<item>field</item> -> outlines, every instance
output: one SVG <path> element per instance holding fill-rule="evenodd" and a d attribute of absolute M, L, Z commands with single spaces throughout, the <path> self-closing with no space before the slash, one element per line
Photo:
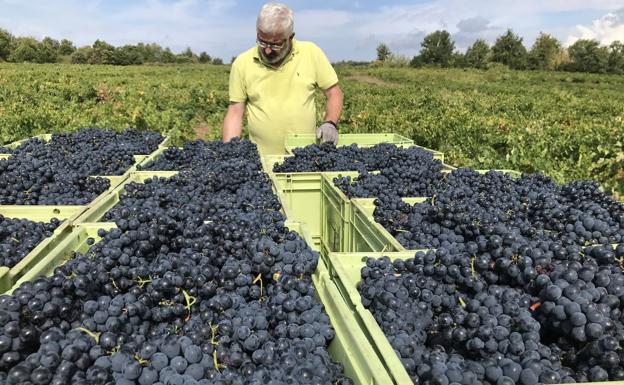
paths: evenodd
<path fill-rule="evenodd" d="M 560 181 L 576 179 L 596 179 L 608 191 L 621 196 L 624 192 L 624 77 L 553 72 L 521 72 L 495 68 L 487 71 L 465 70 L 363 68 L 339 67 L 338 71 L 346 95 L 342 132 L 397 132 L 411 137 L 419 144 L 444 152 L 448 163 L 483 168 L 491 167 L 516 169 L 520 171 L 542 171 Z M 41 133 L 64 131 L 86 126 L 151 128 L 171 135 L 178 141 L 195 137 L 197 131 L 209 138 L 219 138 L 220 124 L 227 105 L 228 67 L 203 65 L 119 67 L 101 66 L 0 64 L 0 140 L 4 143 Z"/>

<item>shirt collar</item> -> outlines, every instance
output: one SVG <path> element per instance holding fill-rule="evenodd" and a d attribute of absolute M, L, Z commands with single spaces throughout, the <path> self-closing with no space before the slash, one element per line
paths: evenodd
<path fill-rule="evenodd" d="M 281 68 L 288 62 L 293 59 L 293 57 L 299 53 L 299 49 L 297 41 L 293 37 L 292 41 L 292 45 L 290 53 L 287 56 L 284 60 L 279 67 L 276 67 L 268 64 L 263 61 L 262 60 L 258 52 L 258 48 L 257 44 L 255 49 L 253 57 L 254 61 L 258 62 L 267 67 L 273 69 L 277 69 Z"/>

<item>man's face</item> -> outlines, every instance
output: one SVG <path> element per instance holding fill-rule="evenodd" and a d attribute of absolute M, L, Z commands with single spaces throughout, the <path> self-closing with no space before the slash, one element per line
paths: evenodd
<path fill-rule="evenodd" d="M 275 64 L 280 62 L 289 54 L 291 47 L 291 42 L 292 36 L 284 39 L 283 34 L 268 34 L 258 31 L 257 36 L 258 47 L 259 53 L 263 61 L 268 64 Z"/>

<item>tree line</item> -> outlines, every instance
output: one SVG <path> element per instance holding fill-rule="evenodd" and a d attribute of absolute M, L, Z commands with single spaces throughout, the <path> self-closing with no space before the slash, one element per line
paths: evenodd
<path fill-rule="evenodd" d="M 455 50 L 455 44 L 449 32 L 444 30 L 438 30 L 426 36 L 421 43 L 421 52 L 410 60 L 403 60 L 397 55 L 393 55 L 388 46 L 382 42 L 377 48 L 377 60 L 381 63 L 396 61 L 407 63 L 414 68 L 427 65 L 442 67 L 476 68 L 483 69 L 487 68 L 493 63 L 500 63 L 512 69 L 527 70 L 555 70 L 600 73 L 624 74 L 624 44 L 619 41 L 613 41 L 609 46 L 601 45 L 597 40 L 580 39 L 565 49 L 555 37 L 545 33 L 540 33 L 532 47 L 528 49 L 524 46 L 522 38 L 509 29 L 502 35 L 497 38 L 494 44 L 491 48 L 484 39 L 478 39 L 463 53 Z"/>
<path fill-rule="evenodd" d="M 66 39 L 58 40 L 48 37 L 40 40 L 30 37 L 15 37 L 8 31 L 0 28 L 0 61 L 16 62 L 47 63 L 68 62 L 76 64 L 138 65 L 146 63 L 186 63 L 223 64 L 223 60 L 219 58 L 214 58 L 205 52 L 196 54 L 189 48 L 180 53 L 174 53 L 168 47 L 164 48 L 154 43 L 139 43 L 135 45 L 130 44 L 116 47 L 102 40 L 96 40 L 93 44 L 77 48 L 72 41 Z"/>

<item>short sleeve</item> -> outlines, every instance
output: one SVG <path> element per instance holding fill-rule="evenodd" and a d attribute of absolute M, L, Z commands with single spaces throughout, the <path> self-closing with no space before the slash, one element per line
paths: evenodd
<path fill-rule="evenodd" d="M 325 90 L 329 88 L 338 83 L 338 78 L 336 73 L 333 67 L 328 59 L 324 53 L 319 47 L 315 46 L 313 51 L 315 67 L 316 67 L 316 82 L 319 88 Z"/>
<path fill-rule="evenodd" d="M 241 67 L 242 63 L 238 60 L 235 60 L 232 64 L 230 73 L 229 82 L 229 98 L 230 102 L 245 102 L 247 99 L 247 93 L 242 74 Z"/>

